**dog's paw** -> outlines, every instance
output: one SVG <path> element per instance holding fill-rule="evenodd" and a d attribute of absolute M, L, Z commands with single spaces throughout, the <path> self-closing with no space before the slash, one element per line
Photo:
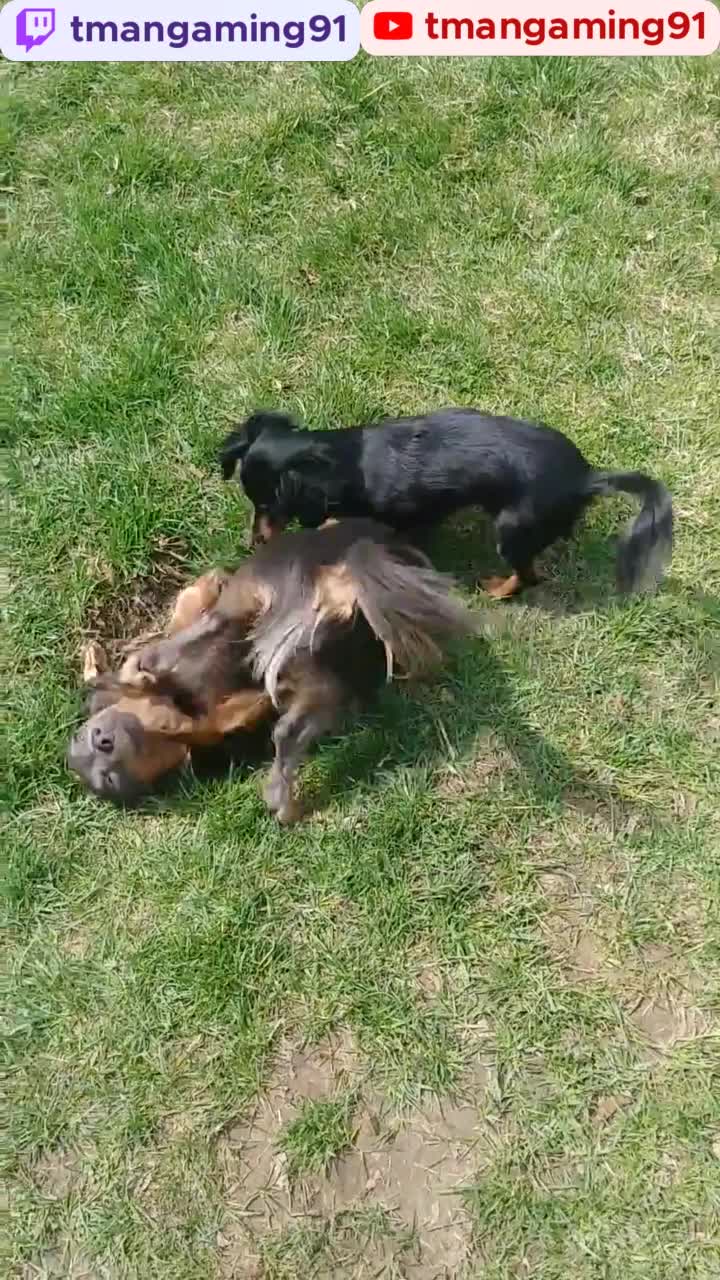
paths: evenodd
<path fill-rule="evenodd" d="M 262 795 L 265 804 L 269 811 L 277 814 L 289 798 L 287 786 L 275 770 L 272 770 L 263 787 Z"/>
<path fill-rule="evenodd" d="M 291 789 L 282 777 L 273 769 L 263 788 L 263 799 L 269 811 L 275 815 L 278 822 L 282 825 L 291 825 L 300 820 L 303 815 L 302 809 Z"/>
<path fill-rule="evenodd" d="M 517 594 L 521 587 L 520 580 L 516 574 L 512 574 L 505 578 L 498 576 L 494 576 L 480 581 L 480 585 L 485 592 L 490 598 L 497 599 L 508 599 Z"/>
<path fill-rule="evenodd" d="M 85 647 L 82 654 L 83 672 L 83 682 L 89 683 L 108 670 L 108 659 L 105 651 L 99 643 L 92 641 Z"/>
<path fill-rule="evenodd" d="M 301 820 L 303 816 L 303 810 L 301 805 L 292 795 L 276 812 L 277 822 L 284 826 L 288 826 L 293 825 Z"/>
<path fill-rule="evenodd" d="M 141 668 L 144 651 L 138 651 L 130 654 L 125 660 L 120 668 L 119 677 L 122 684 L 143 690 L 151 690 L 156 686 L 156 680 L 155 675 Z"/>

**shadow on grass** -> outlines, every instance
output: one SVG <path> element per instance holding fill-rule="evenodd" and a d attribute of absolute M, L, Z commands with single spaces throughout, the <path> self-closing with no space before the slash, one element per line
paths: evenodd
<path fill-rule="evenodd" d="M 592 612 L 606 607 L 616 595 L 615 576 L 615 537 L 585 527 L 581 521 L 572 539 L 555 543 L 540 556 L 538 565 L 540 581 L 536 587 L 526 589 L 519 598 L 525 604 L 555 616 L 565 616 L 571 613 Z M 477 590 L 483 578 L 509 573 L 509 566 L 497 553 L 492 522 L 480 513 L 465 513 L 453 521 L 421 535 L 422 545 L 440 571 L 451 574 L 466 589 Z M 500 604 L 501 609 L 513 609 L 513 600 Z"/>

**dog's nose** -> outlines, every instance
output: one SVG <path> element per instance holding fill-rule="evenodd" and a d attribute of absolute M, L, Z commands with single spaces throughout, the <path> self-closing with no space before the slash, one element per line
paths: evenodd
<path fill-rule="evenodd" d="M 94 749 L 102 753 L 107 754 L 112 753 L 114 746 L 114 736 L 111 731 L 99 727 L 95 727 L 92 732 L 92 744 Z"/>

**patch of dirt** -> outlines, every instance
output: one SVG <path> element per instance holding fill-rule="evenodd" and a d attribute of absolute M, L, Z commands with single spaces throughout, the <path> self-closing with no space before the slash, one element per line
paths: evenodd
<path fill-rule="evenodd" d="M 470 1235 L 461 1189 L 473 1181 L 481 1158 L 483 1120 L 480 1105 L 482 1086 L 478 1083 L 474 1097 L 448 1102 L 429 1101 L 415 1111 L 399 1114 L 370 1088 L 359 1059 L 348 1036 L 337 1036 L 312 1049 L 283 1046 L 270 1086 L 249 1115 L 227 1131 L 218 1145 L 218 1159 L 224 1185 L 227 1214 L 219 1239 L 223 1276 L 246 1279 L 259 1266 L 266 1236 L 274 1239 L 302 1225 L 329 1224 L 333 1229 L 371 1210 L 380 1213 L 394 1234 L 394 1245 L 378 1242 L 373 1256 L 369 1245 L 358 1252 L 349 1272 L 338 1255 L 329 1274 L 334 1277 L 382 1274 L 384 1258 L 396 1266 L 402 1261 L 402 1275 L 418 1280 L 457 1274 L 467 1257 Z M 279 1148 L 279 1137 L 304 1100 L 327 1098 L 351 1087 L 357 1094 L 353 1148 L 334 1162 L 325 1175 L 289 1180 L 286 1157 Z"/>
<path fill-rule="evenodd" d="M 601 911 L 588 878 L 588 869 L 578 865 L 572 871 L 550 868 L 539 876 L 539 882 L 546 894 L 551 908 L 541 922 L 548 947 L 568 981 L 602 982 L 614 996 L 636 1034 L 636 1048 L 641 1059 L 652 1065 L 675 1047 L 704 1037 L 713 1030 L 712 1020 L 697 1002 L 703 987 L 702 975 L 694 970 L 687 946 L 679 940 L 674 946 L 664 942 L 648 943 L 621 957 L 610 954 L 606 937 L 615 933 L 612 910 L 604 905 Z M 617 1108 L 614 1099 L 597 1099 L 593 1120 L 598 1125 L 605 1124 Z M 612 886 L 613 869 L 597 865 L 596 893 Z"/>
<path fill-rule="evenodd" d="M 578 864 L 570 869 L 550 868 L 540 874 L 538 880 L 547 897 L 549 909 L 540 923 L 548 949 L 570 981 L 601 982 L 614 994 L 635 1027 L 651 1046 L 662 1051 L 675 1043 L 697 1038 L 707 1029 L 708 1020 L 696 1003 L 703 987 L 703 977 L 694 969 L 687 943 L 680 940 L 674 945 L 664 942 L 650 942 L 622 955 L 613 950 L 611 941 L 617 931 L 613 908 L 598 899 L 612 889 L 617 873 L 615 866 L 595 860 L 589 868 Z M 593 871 L 594 885 L 589 877 Z"/>
<path fill-rule="evenodd" d="M 63 1241 L 53 1248 L 43 1251 L 37 1263 L 25 1263 L 22 1273 L 22 1280 L 107 1280 L 108 1273 L 105 1269 L 101 1272 L 83 1255 L 72 1247 L 69 1242 Z"/>
<path fill-rule="evenodd" d="M 600 1095 L 595 1098 L 590 1114 L 592 1124 L 597 1128 L 601 1128 L 606 1125 L 620 1112 L 632 1103 L 632 1099 L 627 1095 Z"/>
<path fill-rule="evenodd" d="M 72 958 L 80 960 L 84 959 L 92 948 L 95 936 L 90 930 L 77 927 L 73 927 L 60 939 L 60 946 L 63 952 Z"/>
<path fill-rule="evenodd" d="M 629 1020 L 639 1032 L 652 1051 L 663 1053 L 677 1044 L 687 1043 L 704 1037 L 712 1030 L 709 1016 L 696 1006 L 688 1003 L 680 992 L 673 993 L 668 987 L 662 996 L 641 996 L 628 1011 Z"/>
<path fill-rule="evenodd" d="M 153 632 L 162 626 L 174 597 L 188 579 L 187 563 L 190 549 L 182 538 L 163 537 L 158 539 L 152 550 L 152 571 L 120 587 L 117 591 L 103 592 L 103 598 L 89 607 L 83 632 L 85 641 L 97 640 L 106 650 L 112 663 L 119 658 L 128 642 L 147 632 Z M 112 584 L 112 570 L 99 574 Z"/>
<path fill-rule="evenodd" d="M 48 1151 L 40 1155 L 33 1168 L 33 1176 L 38 1189 L 45 1198 L 56 1201 L 65 1199 L 70 1193 L 83 1179 L 86 1161 L 83 1152 L 61 1149 L 53 1152 Z"/>
<path fill-rule="evenodd" d="M 566 808 L 572 813 L 581 817 L 592 831 L 608 835 L 614 840 L 630 837 L 637 831 L 653 831 L 657 824 L 652 814 L 632 805 L 609 789 L 599 794 L 578 787 L 565 792 L 563 799 Z"/>
<path fill-rule="evenodd" d="M 585 881 L 587 873 L 583 866 L 570 869 L 549 869 L 539 874 L 539 883 L 553 907 L 541 921 L 541 927 L 549 950 L 574 981 L 585 979 L 606 979 L 614 972 L 605 944 L 593 922 L 598 908 Z M 602 879 L 607 873 L 607 868 L 598 871 Z"/>

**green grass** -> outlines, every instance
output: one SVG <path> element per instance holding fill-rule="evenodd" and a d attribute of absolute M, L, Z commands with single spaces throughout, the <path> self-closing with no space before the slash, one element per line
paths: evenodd
<path fill-rule="evenodd" d="M 352 1144 L 352 1098 L 342 1097 L 328 1100 L 306 1101 L 297 1117 L 290 1122 L 281 1136 L 280 1144 L 288 1159 L 288 1174 L 293 1179 L 299 1175 L 323 1172 Z"/>
<path fill-rule="evenodd" d="M 490 1065 L 476 1104 L 485 1135 L 467 1181 L 473 1276 L 546 1280 L 710 1280 L 720 1269 L 718 1218 L 720 914 L 718 741 L 720 456 L 717 276 L 718 59 L 374 60 L 333 66 L 42 65 L 13 68 L 7 133 L 12 337 L 9 478 L 11 529 L 6 655 L 9 711 L 3 773 L 6 794 L 10 1269 L 175 1280 L 218 1280 L 235 1274 L 219 1239 L 243 1223 L 221 1173 L 218 1142 L 272 1075 L 279 1042 L 318 1044 L 336 1027 L 352 1042 L 358 1076 L 389 1101 L 417 1106 L 476 1081 L 479 1044 Z M 324 743 L 303 778 L 319 812 L 297 830 L 280 831 L 262 808 L 256 770 L 187 786 L 143 813 L 121 814 L 80 793 L 63 768 L 64 745 L 78 712 L 79 650 L 89 630 L 171 564 L 191 573 L 245 555 L 249 513 L 236 488 L 221 483 L 213 453 L 228 423 L 256 405 L 282 406 L 320 427 L 451 402 L 544 419 L 568 432 L 599 466 L 640 467 L 665 480 L 675 497 L 678 540 L 670 578 L 656 598 L 620 602 L 612 592 L 612 539 L 629 510 L 621 501 L 599 504 L 572 545 L 547 556 L 545 583 L 516 605 L 491 608 L 492 630 L 419 695 L 394 691 L 342 741 Z M 379 1228 L 370 1203 L 352 1218 L 300 1221 L 261 1242 L 265 1275 L 293 1279 L 359 1265 Z M 302 1168 L 323 1166 L 348 1145 L 347 1115 L 332 1091 L 275 1138 Z M 483 519 L 468 513 L 437 538 L 436 561 L 470 583 L 497 566 Z M 382 1221 L 387 1257 L 409 1223 Z"/>

